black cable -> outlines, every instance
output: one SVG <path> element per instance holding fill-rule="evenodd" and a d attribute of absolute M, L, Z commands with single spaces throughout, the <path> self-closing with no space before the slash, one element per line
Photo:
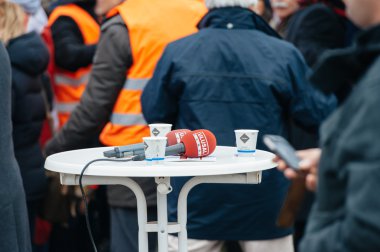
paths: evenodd
<path fill-rule="evenodd" d="M 84 202 L 85 208 L 85 216 L 86 224 L 88 232 L 94 251 L 97 252 L 97 250 L 95 242 L 93 237 L 89 220 L 88 212 L 88 208 L 87 197 L 84 191 L 82 183 L 82 180 L 84 173 L 88 167 L 92 164 L 96 162 L 104 161 L 119 162 L 125 162 L 132 161 L 132 156 L 131 158 L 125 159 L 117 159 L 119 160 L 113 159 L 96 159 L 89 162 L 85 165 L 81 172 L 79 179 L 79 184 L 82 196 L 82 201 Z"/>

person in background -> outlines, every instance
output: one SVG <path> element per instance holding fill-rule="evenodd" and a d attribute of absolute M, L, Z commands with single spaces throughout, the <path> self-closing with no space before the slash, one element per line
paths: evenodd
<path fill-rule="evenodd" d="M 0 93 L 1 97 L 0 102 L 0 157 L 0 173 L 1 171 L 0 181 L 0 251 L 15 252 L 23 251 L 24 252 L 32 252 L 27 210 L 25 197 L 20 170 L 15 157 L 14 152 L 12 134 L 12 94 L 11 69 L 9 57 L 1 39 L 0 40 Z M 10 4 L 2 0 L 0 0 L 0 34 L 3 36 L 3 30 L 1 29 L 4 25 L 5 19 L 2 19 L 6 16 L 5 9 Z"/>
<path fill-rule="evenodd" d="M 57 113 L 58 123 L 49 128 L 52 133 L 64 125 L 69 116 L 71 111 L 79 102 L 80 98 L 86 87 L 91 69 L 91 65 L 95 52 L 100 32 L 97 16 L 94 11 L 95 0 L 58 0 L 50 11 L 48 23 L 43 32 L 44 39 L 48 46 L 51 56 L 48 72 L 54 93 L 54 102 L 53 113 Z M 46 197 L 41 217 L 52 224 L 52 228 L 49 234 L 49 246 L 52 251 L 87 251 L 91 246 L 86 231 L 79 187 L 68 186 L 62 187 L 59 182 L 59 177 L 49 173 L 49 191 Z M 91 202 L 89 211 L 91 216 L 96 212 L 92 205 L 96 199 L 96 190 L 88 186 Z M 100 145 L 96 135 L 82 145 L 88 147 L 96 147 Z"/>
<path fill-rule="evenodd" d="M 356 30 L 352 23 L 345 17 L 344 4 L 341 0 L 271 0 L 273 12 L 273 17 L 271 21 L 272 26 L 281 34 L 284 39 L 294 44 L 300 50 L 309 66 L 313 66 L 321 54 L 326 50 L 340 48 L 350 45 L 354 36 Z"/>
<path fill-rule="evenodd" d="M 107 13 L 107 19 L 102 28 L 102 34 L 98 46 L 88 86 L 82 97 L 79 105 L 73 112 L 68 122 L 62 129 L 46 146 L 46 154 L 51 154 L 66 150 L 81 148 L 83 142 L 95 135 L 99 129 L 103 129 L 99 139 L 106 146 L 124 145 L 142 142 L 142 137 L 149 136 L 149 128 L 143 117 L 141 110 L 140 97 L 143 89 L 153 73 L 156 64 L 164 48 L 168 43 L 197 31 L 196 26 L 202 16 L 206 11 L 203 1 L 185 0 L 128 0 Z M 133 252 L 138 250 L 138 244 L 137 205 L 135 195 L 128 189 L 122 186 L 109 186 L 107 195 L 111 213 L 111 252 L 127 251 Z M 156 220 L 156 185 L 153 178 L 136 178 L 137 183 L 142 187 L 147 199 L 148 213 L 148 220 Z M 149 242 L 150 251 L 156 251 L 157 237 L 150 235 Z"/>
<path fill-rule="evenodd" d="M 273 12 L 272 19 L 270 20 L 270 24 L 283 38 L 285 35 L 286 29 L 288 25 L 289 20 L 293 14 L 297 12 L 300 8 L 299 0 L 270 0 L 271 6 Z"/>
<path fill-rule="evenodd" d="M 293 44 L 300 50 L 309 66 L 313 66 L 321 55 L 328 50 L 345 47 L 350 43 L 353 38 L 351 31 L 353 26 L 344 14 L 344 5 L 342 1 L 338 0 L 301 0 L 293 1 L 272 0 L 274 12 L 276 17 L 280 17 L 281 23 L 279 27 L 285 39 Z M 313 148 L 318 146 L 319 137 L 317 133 L 310 132 L 298 126 L 290 120 L 290 133 L 289 139 L 291 144 L 297 149 Z M 295 243 L 297 244 L 302 236 L 306 222 L 314 197 L 313 193 L 307 192 L 305 198 L 304 203 L 299 212 L 297 218 L 295 225 Z"/>
<path fill-rule="evenodd" d="M 285 39 L 295 45 L 300 50 L 309 66 L 313 66 L 321 55 L 327 50 L 342 48 L 350 45 L 353 39 L 353 34 L 350 33 L 354 27 L 350 21 L 345 16 L 344 7 L 345 9 L 344 3 L 339 0 L 299 0 L 300 9 L 293 14 L 289 20 L 285 33 Z"/>
<path fill-rule="evenodd" d="M 48 26 L 51 30 L 54 46 L 54 70 L 51 78 L 53 83 L 55 99 L 55 110 L 57 111 L 60 129 L 65 124 L 74 108 L 78 105 L 80 99 L 86 87 L 91 70 L 91 66 L 100 34 L 100 27 L 98 23 L 98 18 L 94 11 L 95 4 L 95 0 L 79 0 L 67 1 L 60 0 L 56 4 L 49 16 Z M 93 145 L 94 139 L 90 139 L 89 146 Z"/>
<path fill-rule="evenodd" d="M 260 129 L 257 149 L 265 149 L 261 137 L 266 134 L 279 134 L 287 137 L 287 124 L 285 119 L 288 114 L 302 126 L 316 130 L 323 121 L 335 107 L 335 97 L 326 97 L 312 88 L 304 77 L 308 68 L 298 50 L 290 44 L 281 40 L 276 32 L 261 18 L 251 10 L 257 0 L 242 1 L 236 0 L 205 0 L 209 11 L 198 25 L 200 32 L 169 44 L 166 48 L 157 66 L 153 76 L 147 85 L 142 96 L 142 106 L 144 117 L 148 123 L 157 122 L 172 123 L 175 128 L 208 129 L 214 133 L 219 145 L 235 146 L 234 129 Z M 263 173 L 262 183 L 258 185 L 202 185 L 193 189 L 188 198 L 188 218 L 187 227 L 190 252 L 220 252 L 225 240 L 239 240 L 244 251 L 269 252 L 280 251 L 284 252 L 293 251 L 292 228 L 280 228 L 276 226 L 276 220 L 288 188 L 288 184 L 282 174 L 275 170 L 268 170 Z M 177 220 L 177 205 L 179 191 L 190 178 L 172 178 L 173 193 L 169 194 L 169 221 Z M 177 251 L 178 237 L 170 236 L 169 241 L 170 247 L 169 251 Z"/>
<path fill-rule="evenodd" d="M 20 5 L 28 15 L 28 20 L 27 27 L 26 31 L 29 32 L 35 31 L 36 33 L 41 34 L 48 21 L 46 13 L 41 4 L 41 0 L 11 0 L 9 1 Z"/>
<path fill-rule="evenodd" d="M 262 17 L 265 21 L 269 22 L 272 16 L 272 12 L 269 0 L 258 0 L 256 5 L 253 7 L 253 11 L 258 15 Z"/>
<path fill-rule="evenodd" d="M 278 160 L 280 170 L 284 170 L 284 174 L 291 179 L 302 178 L 306 176 L 306 184 L 308 188 L 316 192 L 316 200 L 310 215 L 305 235 L 300 245 L 300 252 L 338 251 L 336 252 L 380 251 L 380 198 L 378 197 L 380 172 L 380 145 L 378 140 L 380 136 L 380 119 L 378 111 L 380 104 L 379 94 L 380 86 L 380 2 L 376 0 L 345 0 L 347 16 L 357 25 L 364 30 L 357 37 L 353 46 L 345 49 L 341 49 L 325 53 L 315 67 L 311 80 L 318 88 L 327 93 L 344 93 L 348 94 L 342 99 L 341 105 L 324 123 L 321 129 L 320 149 L 311 149 L 298 152 L 302 173 L 297 173 L 291 170 L 282 160 Z"/>
<path fill-rule="evenodd" d="M 293 44 L 301 51 L 304 56 L 306 61 L 310 66 L 314 66 L 323 53 L 330 50 L 347 47 L 351 44 L 355 34 L 358 30 L 346 16 L 344 3 L 340 0 L 329 0 L 319 1 L 300 0 L 301 9 L 294 14 L 291 18 L 285 34 L 285 39 Z M 314 148 L 318 146 L 319 138 L 317 134 L 312 134 L 293 124 L 290 130 L 290 142 L 294 145 L 297 150 L 308 148 Z M 303 234 L 305 228 L 308 215 L 314 198 L 313 193 L 307 192 L 303 207 L 296 221 L 296 229 L 295 242 L 298 244 Z M 338 101 L 342 95 L 337 94 Z"/>
<path fill-rule="evenodd" d="M 42 6 L 40 6 L 36 13 L 35 13 L 29 17 L 27 29 L 28 32 L 33 31 L 34 31 L 40 34 L 42 33 L 48 22 L 48 18 L 46 13 Z"/>
<path fill-rule="evenodd" d="M 102 18 L 103 20 L 103 22 L 105 22 L 111 17 L 114 15 L 113 11 L 117 12 L 116 7 L 121 4 L 125 0 L 96 0 L 95 11 L 96 15 Z"/>
<path fill-rule="evenodd" d="M 309 65 L 312 66 L 316 61 L 319 55 L 325 50 L 339 48 L 349 45 L 353 38 L 354 33 L 356 30 L 352 23 L 347 20 L 344 13 L 344 3 L 340 0 L 271 0 L 271 4 L 273 11 L 273 17 L 270 24 L 288 41 L 294 44 L 301 51 Z"/>
<path fill-rule="evenodd" d="M 12 2 L 21 6 L 27 16 L 26 33 L 34 32 L 43 36 L 43 32 L 45 27 L 47 23 L 47 16 L 44 9 L 42 8 L 40 0 L 9 0 L 9 2 Z M 46 116 L 46 118 L 43 124 L 39 140 L 41 146 L 43 146 L 44 140 L 49 137 L 50 129 L 54 128 L 49 126 L 49 118 L 51 119 L 51 113 L 53 94 L 52 89 L 49 78 L 46 72 L 42 76 L 42 83 L 44 84 L 42 90 L 43 97 L 46 104 L 44 104 Z M 41 205 L 42 200 L 40 198 L 35 205 L 35 209 L 33 210 L 38 210 L 37 218 L 35 222 L 30 222 L 34 225 L 32 234 L 33 234 L 32 240 L 33 242 L 33 251 L 42 251 L 43 247 L 47 249 L 47 244 L 46 239 L 39 239 L 42 237 L 48 237 L 42 234 L 46 233 L 41 230 L 41 222 L 40 215 L 42 206 Z M 36 215 L 37 211 L 33 211 L 32 215 Z M 46 185 L 46 183 L 42 183 L 41 186 Z M 18 47 L 20 46 L 20 43 L 17 43 Z M 39 69 L 39 66 L 36 66 L 36 69 Z M 29 56 L 31 51 L 28 51 Z M 37 155 L 34 159 L 38 158 Z M 16 56 L 20 58 L 20 55 Z M 52 122 L 50 125 L 54 125 Z"/>
<path fill-rule="evenodd" d="M 46 190 L 46 179 L 44 171 L 44 160 L 39 143 L 39 138 L 45 116 L 46 107 L 42 76 L 46 69 L 49 61 L 49 54 L 40 36 L 36 33 L 26 33 L 27 15 L 20 6 L 12 3 L 1 3 L 0 8 L 2 15 L 0 15 L 0 40 L 5 43 L 9 55 L 12 68 L 12 116 L 14 152 L 20 169 L 25 191 L 28 212 L 31 238 L 34 236 L 36 217 L 41 205 L 41 201 Z"/>

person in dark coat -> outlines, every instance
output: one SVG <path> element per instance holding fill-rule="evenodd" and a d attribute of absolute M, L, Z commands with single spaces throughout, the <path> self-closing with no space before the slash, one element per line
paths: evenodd
<path fill-rule="evenodd" d="M 284 32 L 284 39 L 290 42 L 300 50 L 309 66 L 313 66 L 321 55 L 328 50 L 347 47 L 352 42 L 353 36 L 352 31 L 356 29 L 353 24 L 345 17 L 344 6 L 343 2 L 339 0 L 298 0 L 300 9 L 293 14 L 288 19 L 287 26 Z M 318 146 L 319 136 L 315 133 L 310 133 L 291 122 L 290 131 L 290 136 L 289 141 L 298 151 L 306 148 L 314 148 Z M 295 243 L 298 244 L 299 240 L 302 238 L 308 214 L 309 214 L 314 197 L 314 193 L 307 192 L 305 198 L 304 203 L 297 215 L 297 219 L 295 223 Z"/>
<path fill-rule="evenodd" d="M 208 6 L 210 10 L 199 24 L 200 32 L 169 44 L 166 49 L 157 66 L 153 77 L 147 85 L 142 96 L 142 106 L 145 119 L 150 123 L 157 122 L 171 123 L 177 128 L 197 129 L 202 128 L 211 130 L 216 136 L 218 145 L 235 146 L 234 129 L 246 128 L 260 130 L 257 148 L 266 150 L 261 139 L 264 134 L 278 134 L 287 137 L 286 115 L 291 115 L 297 123 L 311 129 L 318 129 L 319 125 L 335 107 L 335 98 L 324 96 L 312 88 L 305 79 L 305 74 L 308 69 L 299 51 L 290 44 L 281 40 L 275 31 L 270 28 L 264 20 L 244 6 L 239 6 L 236 1 L 228 1 L 232 7 L 212 8 L 221 1 L 209 1 Z M 221 242 L 227 240 L 241 240 L 245 251 L 293 251 L 291 237 L 292 229 L 282 229 L 277 227 L 275 223 L 289 184 L 284 181 L 284 177 L 275 170 L 264 171 L 262 184 L 250 186 L 242 185 L 202 185 L 194 189 L 188 198 L 188 235 L 194 245 L 198 240 L 210 240 L 207 244 L 198 251 L 210 251 L 205 246 L 219 247 Z M 177 217 L 177 203 L 179 191 L 190 178 L 172 178 L 173 191 L 169 196 L 169 219 L 174 222 Z M 170 237 L 171 251 L 176 251 L 175 237 Z M 257 248 L 261 243 L 262 249 Z"/>
<path fill-rule="evenodd" d="M 380 90 L 380 2 L 375 0 L 362 1 L 356 0 L 346 1 L 348 17 L 362 28 L 367 29 L 359 35 L 353 47 L 334 51 L 325 54 L 317 65 L 311 79 L 316 86 L 327 93 L 348 93 L 342 90 L 353 90 L 345 98 L 338 109 L 328 118 L 321 128 L 321 149 L 306 150 L 298 153 L 302 160 L 301 165 L 305 172 L 309 172 L 305 180 L 309 188 L 316 191 L 317 197 L 308 224 L 305 236 L 300 246 L 300 251 L 309 252 L 332 251 L 343 252 L 366 251 L 370 252 L 380 251 L 380 198 L 378 197 L 380 172 L 380 147 L 378 139 L 380 138 L 380 119 L 378 111 L 380 104 L 379 94 Z M 280 161 L 279 167 L 290 178 L 294 178 L 298 175 L 285 167 L 284 162 Z"/>
<path fill-rule="evenodd" d="M 39 35 L 33 32 L 25 34 L 26 28 L 25 21 L 27 14 L 17 5 L 13 3 L 4 3 L 0 9 L 6 13 L 2 17 L 2 22 L 0 39 L 6 43 L 6 48 L 8 52 L 12 69 L 12 116 L 13 132 L 12 132 L 15 156 L 19 166 L 26 196 L 31 238 L 33 237 L 37 212 L 46 189 L 46 181 L 44 169 L 44 160 L 39 143 L 39 139 L 46 112 L 43 90 L 43 80 L 42 76 L 46 69 L 49 61 L 49 55 L 47 49 Z"/>
<path fill-rule="evenodd" d="M 11 71 L 9 59 L 6 50 L 0 41 L 0 92 L 1 96 L 0 103 L 0 166 L 0 181 L 0 251 L 13 252 L 31 252 L 31 245 L 25 197 L 19 168 L 16 160 L 14 154 L 12 135 L 11 102 Z"/>
<path fill-rule="evenodd" d="M 341 0 L 288 0 L 284 1 L 280 0 L 271 0 L 274 11 L 274 16 L 272 23 L 278 22 L 277 29 L 285 39 L 293 44 L 300 50 L 309 66 L 313 66 L 320 55 L 325 51 L 330 49 L 342 48 L 351 44 L 356 29 L 350 21 L 345 17 L 344 4 Z"/>
<path fill-rule="evenodd" d="M 329 0 L 324 1 L 318 0 L 320 1 L 303 0 L 305 1 L 300 1 L 301 9 L 294 13 L 289 20 L 287 28 L 285 30 L 284 38 L 296 46 L 300 50 L 309 66 L 313 66 L 322 53 L 328 50 L 346 47 L 352 42 L 353 38 L 350 27 L 353 27 L 352 23 L 345 17 L 343 2 L 337 0 L 333 1 Z"/>
<path fill-rule="evenodd" d="M 28 209 L 31 234 L 33 235 L 35 219 L 43 197 L 47 186 L 44 168 L 44 159 L 39 142 L 39 139 L 42 128 L 43 122 L 46 116 L 46 108 L 47 104 L 44 97 L 44 85 L 42 76 L 46 69 L 49 61 L 49 54 L 40 36 L 36 33 L 32 32 L 17 37 L 10 40 L 7 46 L 12 68 L 12 112 L 13 136 L 15 155 L 20 168 L 21 174 L 26 195 Z"/>
<path fill-rule="evenodd" d="M 83 36 L 78 26 L 73 19 L 67 16 L 62 16 L 57 19 L 51 27 L 51 31 L 55 49 L 55 53 L 54 57 L 56 66 L 66 70 L 74 72 L 83 67 L 86 67 L 92 64 L 96 49 L 96 45 L 85 45 Z M 96 0 L 59 0 L 61 1 L 54 2 L 50 8 L 51 13 L 56 7 L 72 3 L 78 6 L 90 14 L 96 21 L 98 18 L 94 11 Z"/>
<path fill-rule="evenodd" d="M 344 14 L 344 4 L 339 0 L 299 0 L 300 8 L 290 17 L 284 32 L 284 39 L 290 42 L 300 50 L 309 66 L 313 66 L 321 55 L 328 50 L 345 47 L 351 42 L 352 38 L 348 39 L 350 29 L 348 28 L 353 26 Z M 309 148 L 314 148 L 318 146 L 319 137 L 317 133 L 310 133 L 291 122 L 289 142 L 298 150 Z M 303 235 L 308 215 L 310 211 L 314 198 L 314 193 L 307 192 L 302 206 L 298 212 L 295 224 L 295 235 L 294 235 L 296 247 Z"/>
<path fill-rule="evenodd" d="M 344 4 L 339 0 L 298 0 L 300 8 L 288 18 L 287 25 L 284 34 L 284 39 L 288 41 L 297 47 L 303 55 L 308 65 L 312 67 L 318 59 L 325 51 L 345 47 L 350 43 L 353 38 L 350 34 L 352 23 L 345 17 L 344 10 Z M 297 149 L 314 148 L 318 146 L 318 134 L 312 134 L 297 126 L 292 124 L 290 128 L 290 143 Z"/>

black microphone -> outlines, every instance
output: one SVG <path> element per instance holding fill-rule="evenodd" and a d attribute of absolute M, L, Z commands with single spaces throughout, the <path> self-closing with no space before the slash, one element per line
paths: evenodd
<path fill-rule="evenodd" d="M 166 147 L 165 152 L 165 156 L 177 155 L 180 154 L 185 153 L 185 146 L 183 143 L 179 143 L 171 146 Z M 133 157 L 132 158 L 133 161 L 141 161 L 145 160 L 145 153 L 142 153 L 138 154 Z"/>
<path fill-rule="evenodd" d="M 145 153 L 144 152 L 144 144 L 142 143 L 138 143 L 140 144 L 135 144 L 117 147 L 116 147 L 112 150 L 107 151 L 103 152 L 104 156 L 108 158 L 117 157 L 115 158 L 120 158 L 137 155 Z"/>

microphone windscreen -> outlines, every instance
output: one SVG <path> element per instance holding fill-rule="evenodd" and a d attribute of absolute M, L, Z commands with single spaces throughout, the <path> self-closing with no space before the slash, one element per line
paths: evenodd
<path fill-rule="evenodd" d="M 215 135 L 211 132 L 208 130 L 203 129 L 201 130 L 196 130 L 186 134 L 182 139 L 182 143 L 183 143 L 185 147 L 185 151 L 184 156 L 192 158 L 203 157 L 210 155 L 213 153 L 217 145 Z"/>
<path fill-rule="evenodd" d="M 190 130 L 186 129 L 178 129 L 170 132 L 166 135 L 168 143 L 168 146 L 171 146 L 180 143 L 182 139 L 187 133 L 191 132 Z"/>

